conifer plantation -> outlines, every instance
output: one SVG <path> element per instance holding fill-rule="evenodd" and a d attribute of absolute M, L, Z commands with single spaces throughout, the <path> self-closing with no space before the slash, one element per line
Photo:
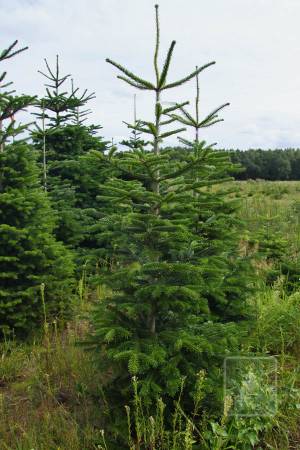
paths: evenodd
<path fill-rule="evenodd" d="M 299 255 L 300 251 L 300 189 L 297 182 L 281 184 L 263 181 L 239 181 L 258 171 L 258 160 L 273 160 L 259 151 L 239 152 L 221 150 L 203 138 L 206 127 L 221 126 L 223 113 L 230 105 L 225 98 L 208 113 L 202 106 L 200 91 L 203 74 L 213 70 L 215 61 L 198 63 L 191 52 L 191 71 L 176 79 L 172 75 L 176 60 L 176 40 L 162 50 L 159 5 L 154 5 L 153 54 L 143 53 L 144 60 L 152 63 L 152 76 L 150 80 L 111 58 L 106 59 L 107 66 L 133 98 L 133 123 L 126 122 L 128 137 L 120 142 L 106 140 L 102 125 L 90 123 L 90 106 L 96 93 L 77 87 L 72 75 L 62 70 L 65 65 L 59 56 L 47 55 L 39 74 L 46 87 L 43 95 L 19 95 L 8 81 L 6 71 L 0 71 L 0 450 L 239 450 L 264 449 L 285 450 L 299 448 L 300 404 L 299 351 L 300 339 Z M 17 58 L 25 58 L 31 51 L 15 42 L 0 53 L 0 66 L 7 68 Z M 152 103 L 152 119 L 141 118 L 137 104 L 141 91 Z M 190 86 L 191 98 L 176 101 L 183 86 Z M 288 152 L 296 174 L 297 150 Z M 275 179 L 274 170 L 263 166 L 268 179 Z M 276 153 L 279 167 L 286 156 Z M 166 102 L 169 91 L 174 102 Z M 21 123 L 27 113 L 29 123 Z"/>

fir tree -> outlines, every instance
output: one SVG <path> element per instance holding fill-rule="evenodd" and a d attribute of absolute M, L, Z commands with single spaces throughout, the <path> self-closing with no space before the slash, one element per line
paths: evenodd
<path fill-rule="evenodd" d="M 1 331 L 14 329 L 16 333 L 31 332 L 34 326 L 40 324 L 43 318 L 43 312 L 40 289 L 41 283 L 45 283 L 45 300 L 48 313 L 53 316 L 70 310 L 70 300 L 72 292 L 72 279 L 73 265 L 71 257 L 61 243 L 56 242 L 53 233 L 54 221 L 48 198 L 42 190 L 38 178 L 39 174 L 32 149 L 27 144 L 17 143 L 7 147 L 5 152 L 0 155 L 0 212 L 1 218 L 0 231 L 1 235 L 0 250 L 0 296 L 1 300 L 0 315 L 0 327 Z"/>
<path fill-rule="evenodd" d="M 218 113 L 223 109 L 229 105 L 229 103 L 226 103 L 220 106 L 215 109 L 202 119 L 200 118 L 199 109 L 200 98 L 199 79 L 199 74 L 195 75 L 196 83 L 195 111 L 194 116 L 188 112 L 184 105 L 180 106 L 179 110 L 181 114 L 171 113 L 167 113 L 168 116 L 173 119 L 188 127 L 194 128 L 195 134 L 195 143 L 199 142 L 199 129 L 209 127 L 219 122 L 224 121 L 218 117 Z M 198 69 L 196 66 L 196 70 Z"/>
<path fill-rule="evenodd" d="M 134 128 L 131 132 L 131 136 L 130 136 L 129 140 L 124 140 L 120 143 L 128 148 L 142 148 L 148 145 L 150 143 L 141 139 L 141 137 L 139 137 L 143 134 L 135 128 L 140 125 L 141 125 L 137 118 L 136 99 L 136 94 L 134 94 L 133 110 L 133 114 L 134 122 L 133 121 Z"/>
<path fill-rule="evenodd" d="M 42 321 L 44 314 L 40 290 L 42 282 L 45 287 L 45 301 L 47 313 L 55 315 L 70 308 L 69 297 L 71 292 L 73 265 L 70 255 L 60 243 L 56 242 L 52 232 L 54 227 L 53 214 L 47 197 L 41 188 L 39 181 L 39 174 L 32 147 L 20 140 L 2 147 L 0 155 L 0 233 L 1 237 L 0 246 L 0 329 L 2 333 L 13 330 L 18 334 L 31 332 L 34 326 Z M 34 98 L 25 96 L 15 97 L 12 92 L 0 92 L 0 117 L 9 118 L 4 115 L 8 104 L 15 105 L 13 109 L 14 114 L 33 102 Z M 22 125 L 17 127 L 11 124 L 2 129 L 2 143 L 11 136 L 15 136 L 27 127 Z M 2 60 L 20 53 L 23 49 L 13 52 L 16 42 L 2 53 Z"/>
<path fill-rule="evenodd" d="M 69 74 L 65 75 L 61 74 L 58 56 L 57 56 L 55 69 L 51 68 L 47 60 L 45 60 L 47 72 L 39 72 L 48 80 L 46 84 L 46 96 L 39 100 L 39 112 L 36 114 L 43 126 L 37 126 L 37 130 L 33 135 L 34 144 L 41 156 L 40 160 L 43 161 L 44 175 L 44 185 L 48 191 L 58 216 L 57 226 L 55 231 L 57 238 L 73 248 L 78 248 L 80 241 L 84 239 L 89 221 L 88 212 L 92 205 L 92 198 L 89 193 L 89 187 L 83 186 L 83 181 L 86 177 L 85 169 L 78 159 L 92 149 L 102 152 L 105 148 L 105 143 L 96 134 L 101 127 L 92 125 L 85 125 L 85 121 L 89 112 L 85 104 L 95 97 L 94 93 L 88 93 L 86 89 L 80 94 L 79 88 L 75 88 Z"/>
<path fill-rule="evenodd" d="M 0 151 L 3 152 L 6 141 L 10 138 L 12 139 L 26 129 L 28 125 L 16 125 L 15 115 L 34 103 L 36 97 L 24 95 L 19 96 L 15 95 L 15 90 L 6 90 L 14 83 L 5 81 L 7 73 L 3 72 L 0 76 L 0 88 L 1 92 L 0 99 Z M 19 54 L 28 49 L 28 46 L 17 50 L 15 48 L 18 43 L 17 39 L 6 49 L 1 52 L 0 57 L 0 62 L 4 61 L 13 57 L 18 54 Z"/>
<path fill-rule="evenodd" d="M 102 218 L 98 224 L 100 236 L 108 253 L 105 265 L 105 256 L 98 281 L 105 286 L 106 298 L 99 303 L 93 316 L 94 333 L 91 337 L 91 345 L 101 353 L 99 361 L 110 373 L 105 388 L 112 408 L 113 422 L 118 434 L 122 433 L 122 425 L 118 421 L 122 413 L 122 407 L 130 401 L 130 378 L 134 375 L 139 377 L 140 397 L 149 407 L 157 396 L 163 395 L 169 400 L 178 394 L 184 377 L 188 393 L 185 397 L 185 403 L 189 405 L 199 369 L 210 369 L 211 378 L 217 369 L 218 354 L 222 354 L 230 348 L 236 340 L 238 329 L 234 322 L 238 322 L 245 314 L 243 306 L 247 292 L 247 278 L 240 273 L 241 280 L 232 279 L 231 286 L 225 294 L 221 292 L 226 260 L 232 257 L 232 264 L 235 269 L 234 256 L 237 252 L 239 235 L 233 220 L 228 221 L 214 213 L 220 205 L 225 211 L 224 196 L 206 194 L 212 186 L 228 179 L 226 173 L 231 165 L 224 155 L 220 155 L 204 142 L 198 142 L 196 151 L 190 152 L 188 159 L 175 159 L 173 153 L 160 150 L 164 138 L 186 130 L 181 128 L 165 131 L 164 127 L 176 121 L 177 117 L 164 117 L 183 108 L 188 102 L 163 108 L 161 102 L 161 94 L 164 90 L 174 88 L 194 78 L 213 63 L 206 64 L 176 82 L 167 82 L 168 73 L 175 42 L 171 44 L 162 71 L 158 66 L 159 39 L 160 35 L 158 9 L 156 5 L 156 41 L 154 61 L 155 83 L 146 81 L 112 60 L 106 60 L 122 72 L 119 78 L 138 89 L 154 91 L 155 95 L 154 122 L 141 121 L 128 127 L 152 136 L 152 152 L 142 148 L 133 148 L 120 158 L 113 147 L 104 163 L 113 170 L 118 170 L 122 177 L 113 177 L 101 187 L 101 195 L 97 196 L 105 207 Z M 233 237 L 229 244 L 217 238 L 224 225 L 231 226 L 230 232 Z M 220 295 L 219 302 L 211 302 L 210 293 L 214 282 L 215 296 Z M 206 212 L 199 212 L 199 197 Z M 208 230 L 206 234 L 202 233 L 204 226 Z"/>
<path fill-rule="evenodd" d="M 197 187 L 194 191 L 195 203 L 198 213 L 195 226 L 199 235 L 209 243 L 205 257 L 209 256 L 209 263 L 208 270 L 203 270 L 203 276 L 206 282 L 205 295 L 209 302 L 210 310 L 221 316 L 226 314 L 227 318 L 231 316 L 238 316 L 240 311 L 242 317 L 244 304 L 238 301 L 250 272 L 249 259 L 240 254 L 239 242 L 242 229 L 240 220 L 236 217 L 235 213 L 240 204 L 234 199 L 229 200 L 229 195 L 235 191 L 231 188 L 223 188 L 223 184 L 230 179 L 225 175 L 237 171 L 240 167 L 232 165 L 227 152 L 215 151 L 211 156 L 211 165 L 203 176 L 199 177 L 199 169 L 189 171 L 186 177 L 186 182 L 190 184 L 206 181 L 207 186 L 211 183 L 219 186 L 213 191 L 209 189 L 199 192 Z M 197 74 L 196 80 L 195 113 L 194 117 L 184 106 L 179 108 L 180 114 L 170 113 L 170 117 L 194 130 L 194 138 L 192 142 L 179 137 L 180 142 L 186 146 L 186 150 L 181 152 L 180 158 L 188 164 L 203 153 L 203 149 L 206 145 L 206 141 L 199 141 L 199 130 L 223 121 L 217 114 L 230 104 L 226 103 L 216 108 L 202 119 L 200 113 L 199 79 Z"/>
<path fill-rule="evenodd" d="M 38 116 L 44 115 L 45 119 L 49 120 L 50 127 L 59 127 L 74 117 L 79 119 L 79 108 L 83 106 L 94 97 L 94 93 L 88 94 L 86 89 L 81 95 L 79 92 L 79 87 L 74 89 L 73 80 L 71 83 L 71 90 L 69 93 L 65 86 L 65 82 L 70 81 L 71 74 L 61 75 L 58 54 L 56 57 L 56 64 L 55 69 L 52 70 L 46 58 L 45 63 L 47 71 L 46 73 L 39 71 L 47 80 L 46 87 L 46 96 L 40 100 L 40 104 L 44 112 L 38 114 Z"/>

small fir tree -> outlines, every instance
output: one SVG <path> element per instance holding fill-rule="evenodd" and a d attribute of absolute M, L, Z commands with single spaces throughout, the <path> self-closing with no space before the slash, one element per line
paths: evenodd
<path fill-rule="evenodd" d="M 51 69 L 50 65 L 45 58 L 45 62 L 47 73 L 40 71 L 38 72 L 41 74 L 48 80 L 46 84 L 46 96 L 40 100 L 40 106 L 45 110 L 38 114 L 39 117 L 43 116 L 50 122 L 50 128 L 58 127 L 77 117 L 77 121 L 80 120 L 79 108 L 85 105 L 90 100 L 95 97 L 94 93 L 88 94 L 87 89 L 81 94 L 79 94 L 79 88 L 74 88 L 73 82 L 71 79 L 71 91 L 66 90 L 65 83 L 70 80 L 71 74 L 61 75 L 58 54 L 56 57 L 56 64 L 55 69 Z"/>
<path fill-rule="evenodd" d="M 207 189 L 199 193 L 197 188 L 194 192 L 198 213 L 196 226 L 198 234 L 209 243 L 208 251 L 205 257 L 209 256 L 209 263 L 208 270 L 203 272 L 203 276 L 206 281 L 206 297 L 209 301 L 210 310 L 221 315 L 226 315 L 228 319 L 232 313 L 236 318 L 240 312 L 242 317 L 243 303 L 239 302 L 238 298 L 243 290 L 247 279 L 251 272 L 249 258 L 241 254 L 238 243 L 242 229 L 240 220 L 234 215 L 240 203 L 233 199 L 229 200 L 228 196 L 235 191 L 231 188 L 223 188 L 224 182 L 229 181 L 227 175 L 240 168 L 231 164 L 227 152 L 217 151 L 214 155 L 213 170 L 208 169 L 204 178 L 209 183 L 218 184 L 218 190 Z M 194 130 L 194 138 L 192 142 L 179 137 L 179 141 L 185 145 L 186 148 L 179 157 L 189 165 L 194 158 L 202 154 L 205 141 L 199 141 L 199 130 L 223 121 L 217 114 L 230 104 L 226 103 L 216 108 L 202 119 L 200 113 L 199 77 L 196 75 L 195 115 L 190 114 L 184 106 L 179 108 L 179 114 L 173 113 L 167 115 Z M 189 171 L 186 177 L 186 182 L 191 185 L 200 181 L 198 168 Z M 227 305 L 225 310 L 223 305 Z"/>
<path fill-rule="evenodd" d="M 215 109 L 202 119 L 200 117 L 199 105 L 200 101 L 199 75 L 198 73 L 197 73 L 195 77 L 196 81 L 195 113 L 194 116 L 188 112 L 184 105 L 179 107 L 179 114 L 174 113 L 170 113 L 166 114 L 171 118 L 174 119 L 187 127 L 193 128 L 195 133 L 195 138 L 194 140 L 197 144 L 199 141 L 199 130 L 202 128 L 206 128 L 223 121 L 223 119 L 218 118 L 218 113 L 223 109 L 229 105 L 229 103 L 226 103 L 220 106 Z M 198 69 L 196 66 L 196 70 Z"/>
<path fill-rule="evenodd" d="M 133 116 L 134 120 L 133 125 L 134 123 L 134 128 L 131 132 L 131 134 L 129 140 L 123 140 L 120 145 L 123 145 L 128 148 L 142 148 L 148 145 L 150 143 L 141 139 L 141 137 L 142 133 L 136 129 L 136 127 L 141 124 L 140 123 L 137 118 L 136 98 L 136 94 L 134 94 L 133 111 Z"/>
<path fill-rule="evenodd" d="M 57 315 L 63 310 L 68 310 L 70 305 L 69 298 L 71 292 L 73 265 L 70 255 L 60 243 L 56 242 L 52 232 L 54 227 L 53 214 L 47 197 L 41 188 L 39 181 L 39 174 L 32 147 L 20 140 L 11 144 L 7 144 L 0 154 L 0 236 L 0 327 L 1 333 L 13 330 L 18 334 L 31 332 L 36 324 L 42 321 L 44 314 L 40 290 L 42 282 L 45 287 L 45 302 L 47 313 Z M 12 93 L 0 92 L 0 114 L 2 118 L 8 103 L 20 105 L 13 109 L 14 114 L 33 102 L 33 97 L 22 96 L 23 100 L 18 103 Z M 2 128 L 2 143 L 11 136 L 15 136 L 27 127 L 22 125 L 17 127 L 9 125 L 6 129 Z M 23 50 L 13 52 L 16 42 L 1 54 L 11 57 Z"/>
<path fill-rule="evenodd" d="M 121 418 L 124 405 L 131 401 L 130 378 L 138 375 L 139 394 L 144 404 L 150 407 L 157 396 L 165 395 L 166 403 L 177 395 L 184 378 L 187 385 L 184 403 L 189 406 L 198 369 L 210 369 L 210 377 L 214 376 L 220 363 L 219 356 L 229 349 L 237 339 L 238 328 L 235 323 L 245 316 L 244 304 L 247 293 L 248 280 L 241 272 L 239 282 L 234 276 L 227 284 L 227 293 L 221 292 L 224 275 L 227 270 L 227 260 L 231 259 L 232 267 L 236 269 L 236 259 L 240 236 L 234 221 L 216 213 L 219 207 L 230 216 L 232 211 L 223 194 L 209 192 L 212 186 L 228 179 L 226 172 L 232 167 L 225 155 L 216 152 L 204 142 L 198 142 L 194 151 L 189 153 L 189 158 L 174 159 L 174 153 L 160 150 L 163 139 L 186 129 L 164 129 L 178 118 L 166 115 L 182 110 L 187 102 L 163 108 L 161 102 L 161 94 L 164 90 L 174 88 L 194 78 L 213 63 L 206 64 L 176 82 L 168 82 L 168 73 L 175 42 L 171 44 L 162 71 L 158 66 L 159 39 L 160 35 L 158 9 L 156 5 L 156 41 L 154 61 L 155 83 L 144 80 L 112 60 L 106 60 L 122 72 L 118 78 L 139 89 L 155 92 L 154 122 L 141 121 L 128 127 L 152 136 L 152 152 L 142 148 L 133 148 L 120 157 L 113 147 L 104 163 L 119 173 L 120 177 L 113 177 L 101 187 L 101 194 L 98 198 L 104 206 L 102 219 L 98 223 L 99 235 L 104 243 L 103 266 L 97 282 L 105 286 L 105 298 L 99 302 L 93 316 L 94 332 L 91 337 L 90 345 L 100 352 L 99 361 L 109 374 L 105 388 L 111 406 L 113 429 L 118 435 L 122 434 Z M 232 238 L 228 244 L 218 237 L 224 226 L 229 227 Z M 213 287 L 218 297 L 216 304 L 209 298 Z"/>
<path fill-rule="evenodd" d="M 6 90 L 14 83 L 5 81 L 7 73 L 3 72 L 0 76 L 0 147 L 0 151 L 3 152 L 5 144 L 10 138 L 14 139 L 14 137 L 26 129 L 27 129 L 28 125 L 16 125 L 15 115 L 34 103 L 36 97 L 24 95 L 19 96 L 15 95 L 15 90 Z M 13 57 L 18 54 L 19 54 L 28 49 L 27 47 L 16 49 L 18 42 L 16 39 L 8 48 L 3 50 L 0 55 L 0 62 L 4 61 Z"/>
<path fill-rule="evenodd" d="M 92 125 L 85 125 L 85 121 L 89 112 L 85 104 L 95 97 L 94 93 L 89 94 L 85 89 L 81 94 L 78 88 L 74 88 L 74 84 L 69 75 L 61 75 L 59 60 L 57 56 L 55 69 L 51 68 L 46 59 L 45 61 L 47 72 L 39 72 L 50 81 L 46 85 L 46 96 L 39 101 L 39 112 L 36 114 L 43 126 L 37 126 L 37 130 L 33 135 L 34 146 L 39 152 L 43 161 L 44 173 L 44 186 L 47 188 L 58 217 L 57 226 L 55 231 L 57 238 L 73 248 L 78 249 L 79 243 L 85 238 L 90 220 L 89 213 L 94 199 L 90 193 L 89 186 L 83 185 L 86 178 L 86 168 L 78 159 L 92 149 L 102 152 L 105 148 L 105 143 L 96 134 L 101 127 Z M 70 93 L 66 86 L 69 82 Z"/>
<path fill-rule="evenodd" d="M 41 283 L 45 284 L 45 300 L 48 313 L 53 316 L 70 310 L 70 300 L 72 292 L 72 281 L 73 263 L 70 255 L 63 245 L 55 240 L 53 233 L 54 223 L 53 214 L 47 197 L 41 188 L 38 178 L 39 174 L 32 149 L 27 144 L 16 143 L 7 147 L 5 152 L 0 155 L 0 212 L 1 218 L 0 231 L 1 235 L 0 250 L 0 296 L 1 300 L 0 315 L 0 327 L 1 331 L 14 329 L 17 334 L 32 331 L 34 326 L 40 323 L 43 318 L 43 311 L 40 290 Z"/>

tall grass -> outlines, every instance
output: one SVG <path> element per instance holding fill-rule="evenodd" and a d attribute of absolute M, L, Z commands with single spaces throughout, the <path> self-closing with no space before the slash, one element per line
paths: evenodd
<path fill-rule="evenodd" d="M 58 332 L 53 325 L 48 327 L 48 335 L 31 344 L 24 345 L 11 341 L 3 343 L 0 348 L 1 363 L 0 368 L 0 448 L 4 450 L 51 450 L 70 450 L 95 449 L 104 442 L 101 430 L 102 421 L 101 406 L 101 378 L 95 369 L 89 354 L 74 343 L 86 331 L 79 328 L 75 329 L 70 326 L 62 332 Z"/>

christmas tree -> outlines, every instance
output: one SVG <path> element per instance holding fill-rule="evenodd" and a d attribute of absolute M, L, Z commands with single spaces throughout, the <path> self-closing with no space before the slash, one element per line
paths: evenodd
<path fill-rule="evenodd" d="M 205 64 L 176 82 L 168 82 L 169 68 L 176 41 L 171 42 L 162 70 L 158 65 L 160 34 L 158 9 L 156 5 L 156 41 L 154 59 L 155 82 L 149 82 L 110 59 L 106 60 L 123 73 L 117 77 L 138 89 L 153 91 L 155 95 L 153 122 L 141 121 L 127 126 L 151 137 L 152 150 L 134 147 L 120 156 L 113 147 L 105 162 L 117 175 L 101 186 L 101 192 L 98 198 L 104 206 L 102 219 L 98 222 L 99 232 L 105 250 L 98 282 L 105 287 L 105 298 L 99 302 L 93 316 L 94 331 L 89 344 L 100 352 L 99 359 L 101 366 L 108 371 L 105 389 L 108 397 L 116 433 L 122 434 L 122 408 L 131 401 L 131 376 L 138 376 L 139 394 L 144 404 L 150 407 L 158 396 L 164 396 L 167 403 L 178 394 L 184 378 L 187 392 L 183 401 L 189 409 L 199 369 L 208 369 L 211 377 L 215 376 L 221 363 L 220 355 L 237 344 L 238 326 L 234 323 L 245 317 L 245 301 L 248 289 L 248 277 L 242 272 L 235 276 L 240 267 L 238 252 L 240 235 L 236 222 L 232 216 L 232 206 L 218 190 L 214 194 L 212 187 L 228 180 L 228 171 L 233 167 L 225 155 L 217 152 L 203 141 L 191 142 L 192 151 L 182 158 L 175 158 L 173 152 L 161 150 L 164 138 L 183 132 L 185 128 L 165 129 L 178 120 L 177 113 L 182 112 L 187 102 L 163 108 L 160 97 L 164 90 L 175 88 L 193 79 L 212 63 Z M 230 242 L 222 242 L 227 235 L 231 234 Z M 229 280 L 228 263 L 233 274 Z M 222 292 L 227 275 L 226 292 Z"/>
<path fill-rule="evenodd" d="M 45 60 L 46 68 L 46 73 L 39 71 L 47 79 L 46 88 L 46 96 L 38 101 L 39 111 L 36 115 L 41 123 L 37 125 L 37 130 L 32 134 L 35 147 L 39 152 L 40 160 L 43 164 L 44 186 L 48 191 L 58 217 L 57 225 L 55 231 L 57 238 L 69 246 L 78 250 L 79 244 L 85 238 L 90 220 L 89 215 L 94 198 L 90 195 L 89 186 L 83 185 L 86 178 L 86 167 L 79 161 L 80 157 L 86 154 L 92 149 L 103 152 L 106 144 L 96 134 L 101 127 L 92 125 L 85 125 L 85 121 L 89 112 L 85 105 L 95 97 L 94 93 L 89 93 L 85 89 L 81 94 L 78 88 L 74 88 L 74 83 L 69 74 L 65 75 L 61 74 L 58 55 L 57 55 L 55 69 L 51 68 L 47 60 Z"/>
<path fill-rule="evenodd" d="M 36 97 L 24 95 L 19 96 L 15 95 L 15 90 L 10 89 L 12 82 L 6 82 L 5 79 L 8 72 L 3 72 L 0 76 L 0 88 L 1 92 L 0 99 L 0 151 L 3 152 L 5 144 L 9 139 L 12 139 L 26 129 L 27 129 L 27 125 L 16 125 L 15 115 L 19 112 L 24 110 L 25 108 L 34 103 Z M 13 57 L 16 55 L 21 53 L 28 49 L 27 47 L 16 49 L 18 42 L 16 39 L 8 48 L 3 50 L 0 55 L 0 62 L 4 61 Z"/>
<path fill-rule="evenodd" d="M 229 200 L 229 195 L 235 191 L 231 187 L 223 188 L 224 182 L 229 181 L 228 174 L 238 171 L 239 167 L 231 164 L 227 152 L 215 151 L 210 155 L 210 164 L 203 173 L 203 167 L 200 179 L 199 174 L 199 169 L 189 171 L 186 177 L 186 183 L 190 184 L 202 182 L 205 186 L 216 185 L 218 189 L 194 190 L 195 202 L 198 213 L 195 226 L 199 235 L 210 244 L 199 263 L 205 268 L 207 258 L 209 257 L 208 271 L 204 270 L 203 274 L 206 284 L 206 290 L 205 295 L 209 302 L 210 311 L 214 312 L 224 318 L 236 318 L 239 314 L 243 316 L 244 304 L 238 300 L 243 297 L 242 293 L 251 271 L 250 260 L 241 254 L 239 246 L 242 225 L 235 215 L 239 204 L 235 199 Z M 185 106 L 179 107 L 179 113 L 171 113 L 167 115 L 194 131 L 194 141 L 189 141 L 179 136 L 178 140 L 185 145 L 185 149 L 177 156 L 188 164 L 203 153 L 203 149 L 206 145 L 205 141 L 199 141 L 199 130 L 209 127 L 223 121 L 217 114 L 230 104 L 226 103 L 218 107 L 202 118 L 200 114 L 200 99 L 199 78 L 196 74 L 196 90 L 194 115 L 187 110 Z"/>
<path fill-rule="evenodd" d="M 148 145 L 150 143 L 141 139 L 141 137 L 142 133 L 137 130 L 136 128 L 140 123 L 137 118 L 136 93 L 135 95 L 134 93 L 133 113 L 134 123 L 133 122 L 134 127 L 132 131 L 129 140 L 124 140 L 120 143 L 128 148 L 142 148 Z"/>
<path fill-rule="evenodd" d="M 54 222 L 53 215 L 47 195 L 43 192 L 39 180 L 39 172 L 32 147 L 21 140 L 9 143 L 9 138 L 14 137 L 27 128 L 23 125 L 15 126 L 15 117 L 7 127 L 2 126 L 2 151 L 0 155 L 0 232 L 1 236 L 0 247 L 0 329 L 2 333 L 14 330 L 17 335 L 31 332 L 34 326 L 40 324 L 44 317 L 44 311 L 41 295 L 41 286 L 43 286 L 44 298 L 47 314 L 55 316 L 70 309 L 70 296 L 72 292 L 72 283 L 73 263 L 70 255 L 62 245 L 56 241 L 53 235 Z M 14 96 L 12 92 L 0 92 L 0 114 L 3 119 L 9 118 L 5 111 L 11 110 L 15 114 L 34 101 L 34 97 L 22 96 Z M 25 50 L 13 51 L 16 42 L 1 54 L 2 60 L 12 56 Z"/>

